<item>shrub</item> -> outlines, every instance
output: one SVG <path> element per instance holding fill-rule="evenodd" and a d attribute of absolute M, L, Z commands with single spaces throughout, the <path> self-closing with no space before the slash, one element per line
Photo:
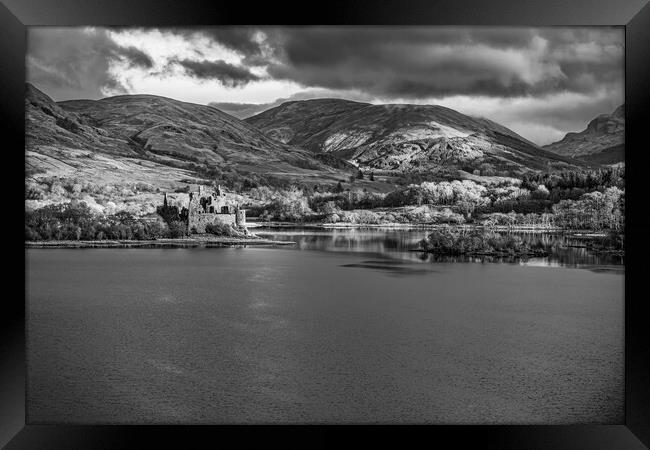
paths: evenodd
<path fill-rule="evenodd" d="M 205 226 L 206 233 L 212 234 L 216 236 L 235 236 L 235 231 L 231 225 L 227 224 L 219 223 L 209 224 Z"/>
<path fill-rule="evenodd" d="M 187 235 L 187 227 L 185 223 L 181 221 L 173 221 L 169 223 L 169 234 L 171 238 L 179 238 L 183 237 Z"/>
<path fill-rule="evenodd" d="M 361 210 L 358 212 L 357 221 L 358 223 L 369 224 L 375 224 L 379 223 L 379 216 L 375 213 L 371 211 Z"/>
<path fill-rule="evenodd" d="M 318 207 L 318 211 L 322 213 L 322 214 L 329 215 L 336 214 L 340 212 L 340 208 L 338 207 L 334 201 L 328 201 Z"/>
<path fill-rule="evenodd" d="M 341 219 L 339 215 L 335 213 L 334 213 L 327 218 L 327 222 L 332 223 L 336 223 L 340 221 L 341 221 Z"/>
<path fill-rule="evenodd" d="M 624 245 L 625 241 L 624 238 L 624 234 L 614 230 L 611 230 L 606 236 L 600 239 L 596 243 L 596 247 L 603 249 L 610 250 L 624 250 Z"/>
<path fill-rule="evenodd" d="M 357 223 L 359 219 L 359 215 L 357 212 L 349 211 L 343 211 L 339 214 L 340 220 L 341 222 L 352 223 Z"/>

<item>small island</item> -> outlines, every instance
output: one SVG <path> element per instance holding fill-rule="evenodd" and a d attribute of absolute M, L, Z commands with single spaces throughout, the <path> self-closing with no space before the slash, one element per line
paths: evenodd
<path fill-rule="evenodd" d="M 431 233 L 427 238 L 419 242 L 420 250 L 424 252 L 445 255 L 489 256 L 498 257 L 517 257 L 524 258 L 537 256 L 539 257 L 548 256 L 549 252 L 542 246 L 533 246 L 523 241 L 520 236 L 511 234 L 502 235 L 495 231 L 488 229 L 471 229 L 455 228 L 448 226 L 442 226 Z"/>

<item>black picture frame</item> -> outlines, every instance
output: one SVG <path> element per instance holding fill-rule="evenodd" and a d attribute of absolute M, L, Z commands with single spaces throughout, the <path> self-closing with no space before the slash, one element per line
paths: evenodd
<path fill-rule="evenodd" d="M 310 426 L 61 426 L 27 424 L 25 420 L 25 276 L 10 276 L 6 281 L 0 315 L 0 442 L 6 449 L 75 448 L 130 448 L 171 446 L 179 448 L 197 448 L 202 440 L 212 446 L 224 443 L 226 438 L 239 439 L 239 446 L 249 447 L 252 442 L 285 445 L 293 443 L 306 447 L 341 445 L 340 433 L 353 431 L 383 443 L 404 446 L 415 436 L 430 446 L 451 440 L 454 447 L 472 446 L 481 448 L 632 449 L 650 447 L 650 351 L 648 302 L 643 283 L 647 268 L 649 222 L 645 215 L 646 172 L 650 153 L 646 131 L 649 125 L 650 59 L 650 6 L 647 0 L 577 0 L 573 1 L 487 0 L 404 1 L 394 0 L 332 0 L 317 3 L 261 2 L 229 2 L 214 0 L 173 1 L 167 0 L 0 0 L 0 146 L 2 153 L 5 180 L 5 263 L 17 270 L 25 270 L 16 261 L 26 261 L 19 212 L 25 206 L 15 186 L 24 185 L 19 168 L 24 166 L 24 102 L 26 27 L 37 25 L 78 26 L 140 25 L 144 26 L 230 24 L 330 24 L 583 26 L 592 25 L 619 25 L 625 27 L 626 202 L 625 349 L 625 423 L 620 425 L 552 426 L 397 426 L 388 427 Z"/>

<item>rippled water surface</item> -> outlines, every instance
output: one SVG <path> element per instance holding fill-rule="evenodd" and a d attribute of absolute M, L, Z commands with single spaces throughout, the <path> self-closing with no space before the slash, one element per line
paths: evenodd
<path fill-rule="evenodd" d="M 616 258 L 593 255 L 561 236 L 527 236 L 557 246 L 553 256 L 525 261 L 482 262 L 478 260 L 438 260 L 409 250 L 427 231 L 337 230 L 267 231 L 273 238 L 297 241 L 294 247 L 270 248 L 120 249 L 28 249 L 28 415 L 31 422 L 128 423 L 268 423 L 276 422 L 425 423 L 623 423 L 623 267 Z"/>

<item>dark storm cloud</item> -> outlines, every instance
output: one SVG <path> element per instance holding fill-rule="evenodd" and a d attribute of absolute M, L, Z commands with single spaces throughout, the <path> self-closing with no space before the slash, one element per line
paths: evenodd
<path fill-rule="evenodd" d="M 198 61 L 187 59 L 173 61 L 184 67 L 190 76 L 200 79 L 210 79 L 220 81 L 224 86 L 233 87 L 242 86 L 252 81 L 260 79 L 244 67 L 236 66 L 221 60 L 213 60 L 215 61 L 205 60 Z"/>
<path fill-rule="evenodd" d="M 502 97 L 537 96 L 564 91 L 588 93 L 607 85 L 622 83 L 623 55 L 623 35 L 620 28 L 574 28 L 470 27 L 322 27 L 214 27 L 195 29 L 181 29 L 174 32 L 189 35 L 201 34 L 243 55 L 244 64 L 267 66 L 269 77 L 296 82 L 306 87 L 362 90 L 377 97 L 411 99 L 457 95 Z"/>
<path fill-rule="evenodd" d="M 456 95 L 477 95 L 507 97 L 526 95 L 539 95 L 566 90 L 588 92 L 604 84 L 622 80 L 622 33 L 618 30 L 593 31 L 585 30 L 546 29 L 541 32 L 533 29 L 515 28 L 506 29 L 464 28 L 423 29 L 381 27 L 373 28 L 346 28 L 318 27 L 303 29 L 291 28 L 273 32 L 270 44 L 276 49 L 268 70 L 271 77 L 295 81 L 303 85 L 340 89 L 361 89 L 380 97 L 417 98 Z"/>
<path fill-rule="evenodd" d="M 135 47 L 131 46 L 129 47 L 119 47 L 118 53 L 120 57 L 126 59 L 131 67 L 139 67 L 149 69 L 153 67 L 153 61 L 151 57 L 142 51 Z"/>
<path fill-rule="evenodd" d="M 539 96 L 562 91 L 589 93 L 607 86 L 622 84 L 623 42 L 621 28 L 585 28 L 445 27 L 204 27 L 160 29 L 163 33 L 172 33 L 190 40 L 202 36 L 242 55 L 241 66 L 208 60 L 198 54 L 193 58 L 176 60 L 195 78 L 221 80 L 225 86 L 238 87 L 260 78 L 249 71 L 250 66 L 266 67 L 269 79 L 293 81 L 307 88 L 322 88 L 340 90 L 357 90 L 382 99 L 400 98 L 404 100 L 459 95 L 502 97 Z M 30 68 L 33 79 L 50 80 L 54 84 L 79 87 L 87 77 L 94 83 L 86 89 L 97 92 L 115 82 L 106 70 L 111 60 L 119 59 L 133 66 L 149 69 L 154 65 L 151 57 L 135 47 L 121 47 L 115 43 L 105 29 L 96 29 L 91 34 L 78 29 L 36 29 L 30 31 Z"/>
<path fill-rule="evenodd" d="M 261 53 L 261 43 L 255 40 L 256 29 L 247 27 L 209 27 L 200 29 L 199 33 L 204 35 L 218 42 L 225 47 L 247 56 L 253 56 Z"/>
<path fill-rule="evenodd" d="M 136 47 L 122 47 L 113 40 L 105 29 L 59 28 L 33 27 L 28 30 L 27 79 L 42 88 L 55 99 L 84 98 L 98 99 L 105 95 L 101 92 L 107 89 L 116 92 L 125 92 L 128 90 L 109 72 L 109 65 L 116 60 L 125 62 L 132 67 L 150 68 L 154 65 L 151 57 Z"/>
<path fill-rule="evenodd" d="M 480 114 L 525 131 L 526 127 L 543 141 L 548 130 L 558 133 L 579 129 L 597 114 L 609 112 L 623 102 L 623 75 L 624 35 L 621 27 L 543 28 L 504 27 L 347 27 L 343 26 L 275 27 L 216 27 L 163 28 L 159 29 L 143 28 L 136 30 L 163 40 L 170 38 L 176 39 L 168 52 L 156 51 L 156 61 L 131 37 L 120 41 L 134 46 L 119 46 L 106 29 L 83 30 L 76 28 L 33 28 L 29 29 L 28 79 L 56 99 L 83 98 L 101 98 L 104 92 L 133 92 L 130 82 L 142 86 L 142 80 L 154 79 L 163 96 L 167 90 L 179 94 L 173 83 L 188 77 L 201 81 L 219 81 L 225 89 L 244 88 L 253 81 L 260 81 L 245 96 L 251 103 L 212 103 L 217 107 L 240 117 L 246 117 L 290 99 L 298 84 L 303 90 L 294 96 L 342 97 L 374 102 L 442 103 L 462 112 Z M 268 92 L 259 91 L 266 81 L 288 81 L 291 92 L 284 96 L 277 83 L 267 85 L 280 98 L 270 102 Z M 139 70 L 117 79 L 113 74 L 115 60 Z M 242 58 L 235 64 L 222 60 L 221 49 L 213 49 L 210 42 L 236 53 Z M 134 30 L 114 28 L 115 33 Z M 257 95 L 264 103 L 253 103 Z"/>
<path fill-rule="evenodd" d="M 464 97 L 463 105 L 454 101 L 445 100 L 447 106 L 496 119 L 507 126 L 513 126 L 537 142 L 545 143 L 569 131 L 580 131 L 594 116 L 610 112 L 623 102 L 623 34 L 621 28 L 556 28 L 400 27 L 292 27 L 286 28 L 260 28 L 266 39 L 253 32 L 241 34 L 242 40 L 255 35 L 259 45 L 250 45 L 256 60 L 263 58 L 270 78 L 293 81 L 307 88 L 330 89 L 333 93 L 360 92 L 367 96 L 362 100 L 422 102 Z M 214 105 L 240 117 L 250 116 L 277 105 L 289 99 L 279 99 L 273 102 L 255 105 L 219 104 Z"/>

